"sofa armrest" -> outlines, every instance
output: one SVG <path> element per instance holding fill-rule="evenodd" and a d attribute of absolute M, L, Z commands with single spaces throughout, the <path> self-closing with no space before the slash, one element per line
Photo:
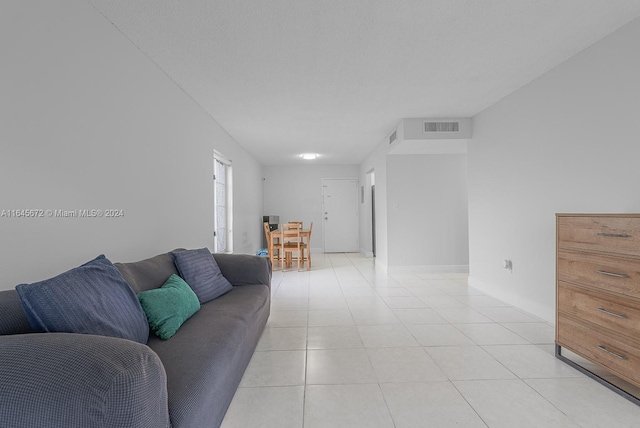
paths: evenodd
<path fill-rule="evenodd" d="M 166 375 L 159 357 L 147 346 L 124 339 L 81 334 L 61 333 L 33 333 L 0 336 L 0 426 L 32 428 L 43 427 L 150 427 L 169 427 Z"/>
<path fill-rule="evenodd" d="M 223 275 L 233 286 L 237 286 L 259 284 L 263 284 L 270 288 L 272 271 L 271 261 L 267 258 L 250 255 L 240 254 L 223 254 L 217 253 L 213 255 Z"/>

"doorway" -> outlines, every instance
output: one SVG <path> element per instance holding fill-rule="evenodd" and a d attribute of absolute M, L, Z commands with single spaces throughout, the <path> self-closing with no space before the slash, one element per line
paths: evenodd
<path fill-rule="evenodd" d="M 347 179 L 323 179 L 323 221 L 324 249 L 325 253 L 340 252 L 357 252 L 359 244 L 358 239 L 359 235 L 358 220 L 358 180 L 354 178 Z"/>
<path fill-rule="evenodd" d="M 372 207 L 371 211 L 372 229 L 371 234 L 372 232 L 372 252 L 374 259 L 376 256 L 376 233 L 375 210 L 375 185 L 371 185 L 371 201 Z"/>
<path fill-rule="evenodd" d="M 370 230 L 371 234 L 371 252 L 373 257 L 376 258 L 376 216 L 375 189 L 375 173 L 373 169 L 367 173 L 366 181 L 370 188 L 370 206 L 366 207 L 370 209 L 371 228 Z"/>

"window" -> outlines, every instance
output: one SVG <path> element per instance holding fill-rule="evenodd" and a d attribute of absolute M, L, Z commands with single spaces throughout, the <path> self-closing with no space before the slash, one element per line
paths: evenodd
<path fill-rule="evenodd" d="M 225 158 L 217 152 L 214 152 L 214 248 L 214 252 L 219 253 L 225 252 L 232 253 L 232 197 L 232 172 L 231 161 Z"/>

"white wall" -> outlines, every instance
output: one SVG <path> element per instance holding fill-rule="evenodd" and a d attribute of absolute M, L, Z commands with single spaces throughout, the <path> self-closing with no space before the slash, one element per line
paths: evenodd
<path fill-rule="evenodd" d="M 468 268 L 468 223 L 467 200 L 467 154 L 387 155 L 387 179 L 388 263 L 389 267 L 413 267 L 429 270 L 460 272 L 466 272 Z"/>
<path fill-rule="evenodd" d="M 360 165 L 360 182 L 367 184 L 367 174 L 373 170 L 375 174 L 376 202 L 376 266 L 388 272 L 445 270 L 464 272 L 468 271 L 468 239 L 466 153 L 467 140 L 423 141 L 416 146 L 409 141 L 401 141 L 390 145 L 385 137 L 376 148 Z M 365 192 L 365 203 L 360 205 L 360 233 L 361 253 L 368 254 L 371 250 L 371 200 L 369 188 Z"/>
<path fill-rule="evenodd" d="M 220 127 L 216 122 L 215 126 L 225 133 L 215 138 L 213 145 L 216 150 L 232 160 L 233 190 L 233 253 L 254 254 L 262 247 L 263 230 L 255 227 L 256 218 L 261 218 L 263 205 L 263 195 L 262 166 Z M 213 223 L 211 222 L 210 230 L 212 235 Z M 210 243 L 213 245 L 213 238 Z"/>
<path fill-rule="evenodd" d="M 211 247 L 213 242 L 212 154 L 215 148 L 233 160 L 235 191 L 235 251 L 255 252 L 259 247 L 261 236 L 253 221 L 262 213 L 261 166 L 189 97 L 85 1 L 16 1 L 0 2 L 0 95 L 0 210 L 25 209 L 116 209 L 125 211 L 123 218 L 22 218 L 0 217 L 0 271 L 4 274 L 0 289 L 9 289 L 20 283 L 47 278 L 104 253 L 113 261 L 134 261 L 179 247 Z"/>
<path fill-rule="evenodd" d="M 640 111 L 640 20 L 636 20 L 475 117 L 473 138 L 469 147 L 470 284 L 523 308 L 549 321 L 554 321 L 555 299 L 555 212 L 618 213 L 639 212 L 640 152 L 638 120 Z M 513 259 L 513 273 L 502 268 L 503 259 Z"/>
<path fill-rule="evenodd" d="M 311 251 L 319 253 L 324 252 L 323 239 L 323 223 L 322 206 L 323 202 L 322 189 L 322 178 L 358 178 L 358 165 L 314 165 L 310 164 L 298 166 L 263 166 L 264 188 L 264 215 L 279 215 L 281 223 L 292 221 L 303 221 L 306 227 L 313 221 L 313 228 L 311 242 Z M 255 227 L 262 230 L 261 217 L 255 220 Z"/>

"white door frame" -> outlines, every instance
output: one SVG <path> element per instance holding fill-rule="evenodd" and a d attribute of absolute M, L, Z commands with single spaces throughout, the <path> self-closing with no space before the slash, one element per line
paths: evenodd
<path fill-rule="evenodd" d="M 213 176 L 214 182 L 214 190 L 213 194 L 214 198 L 214 215 L 213 219 L 214 223 L 214 240 L 212 248 L 213 252 L 220 252 L 217 246 L 216 234 L 217 232 L 217 215 L 216 200 L 217 196 L 215 171 L 216 169 L 215 163 L 218 162 L 225 165 L 226 169 L 225 198 L 226 235 L 225 238 L 226 244 L 225 253 L 233 253 L 233 184 L 232 161 L 214 149 L 213 163 L 214 167 L 214 172 Z"/>

